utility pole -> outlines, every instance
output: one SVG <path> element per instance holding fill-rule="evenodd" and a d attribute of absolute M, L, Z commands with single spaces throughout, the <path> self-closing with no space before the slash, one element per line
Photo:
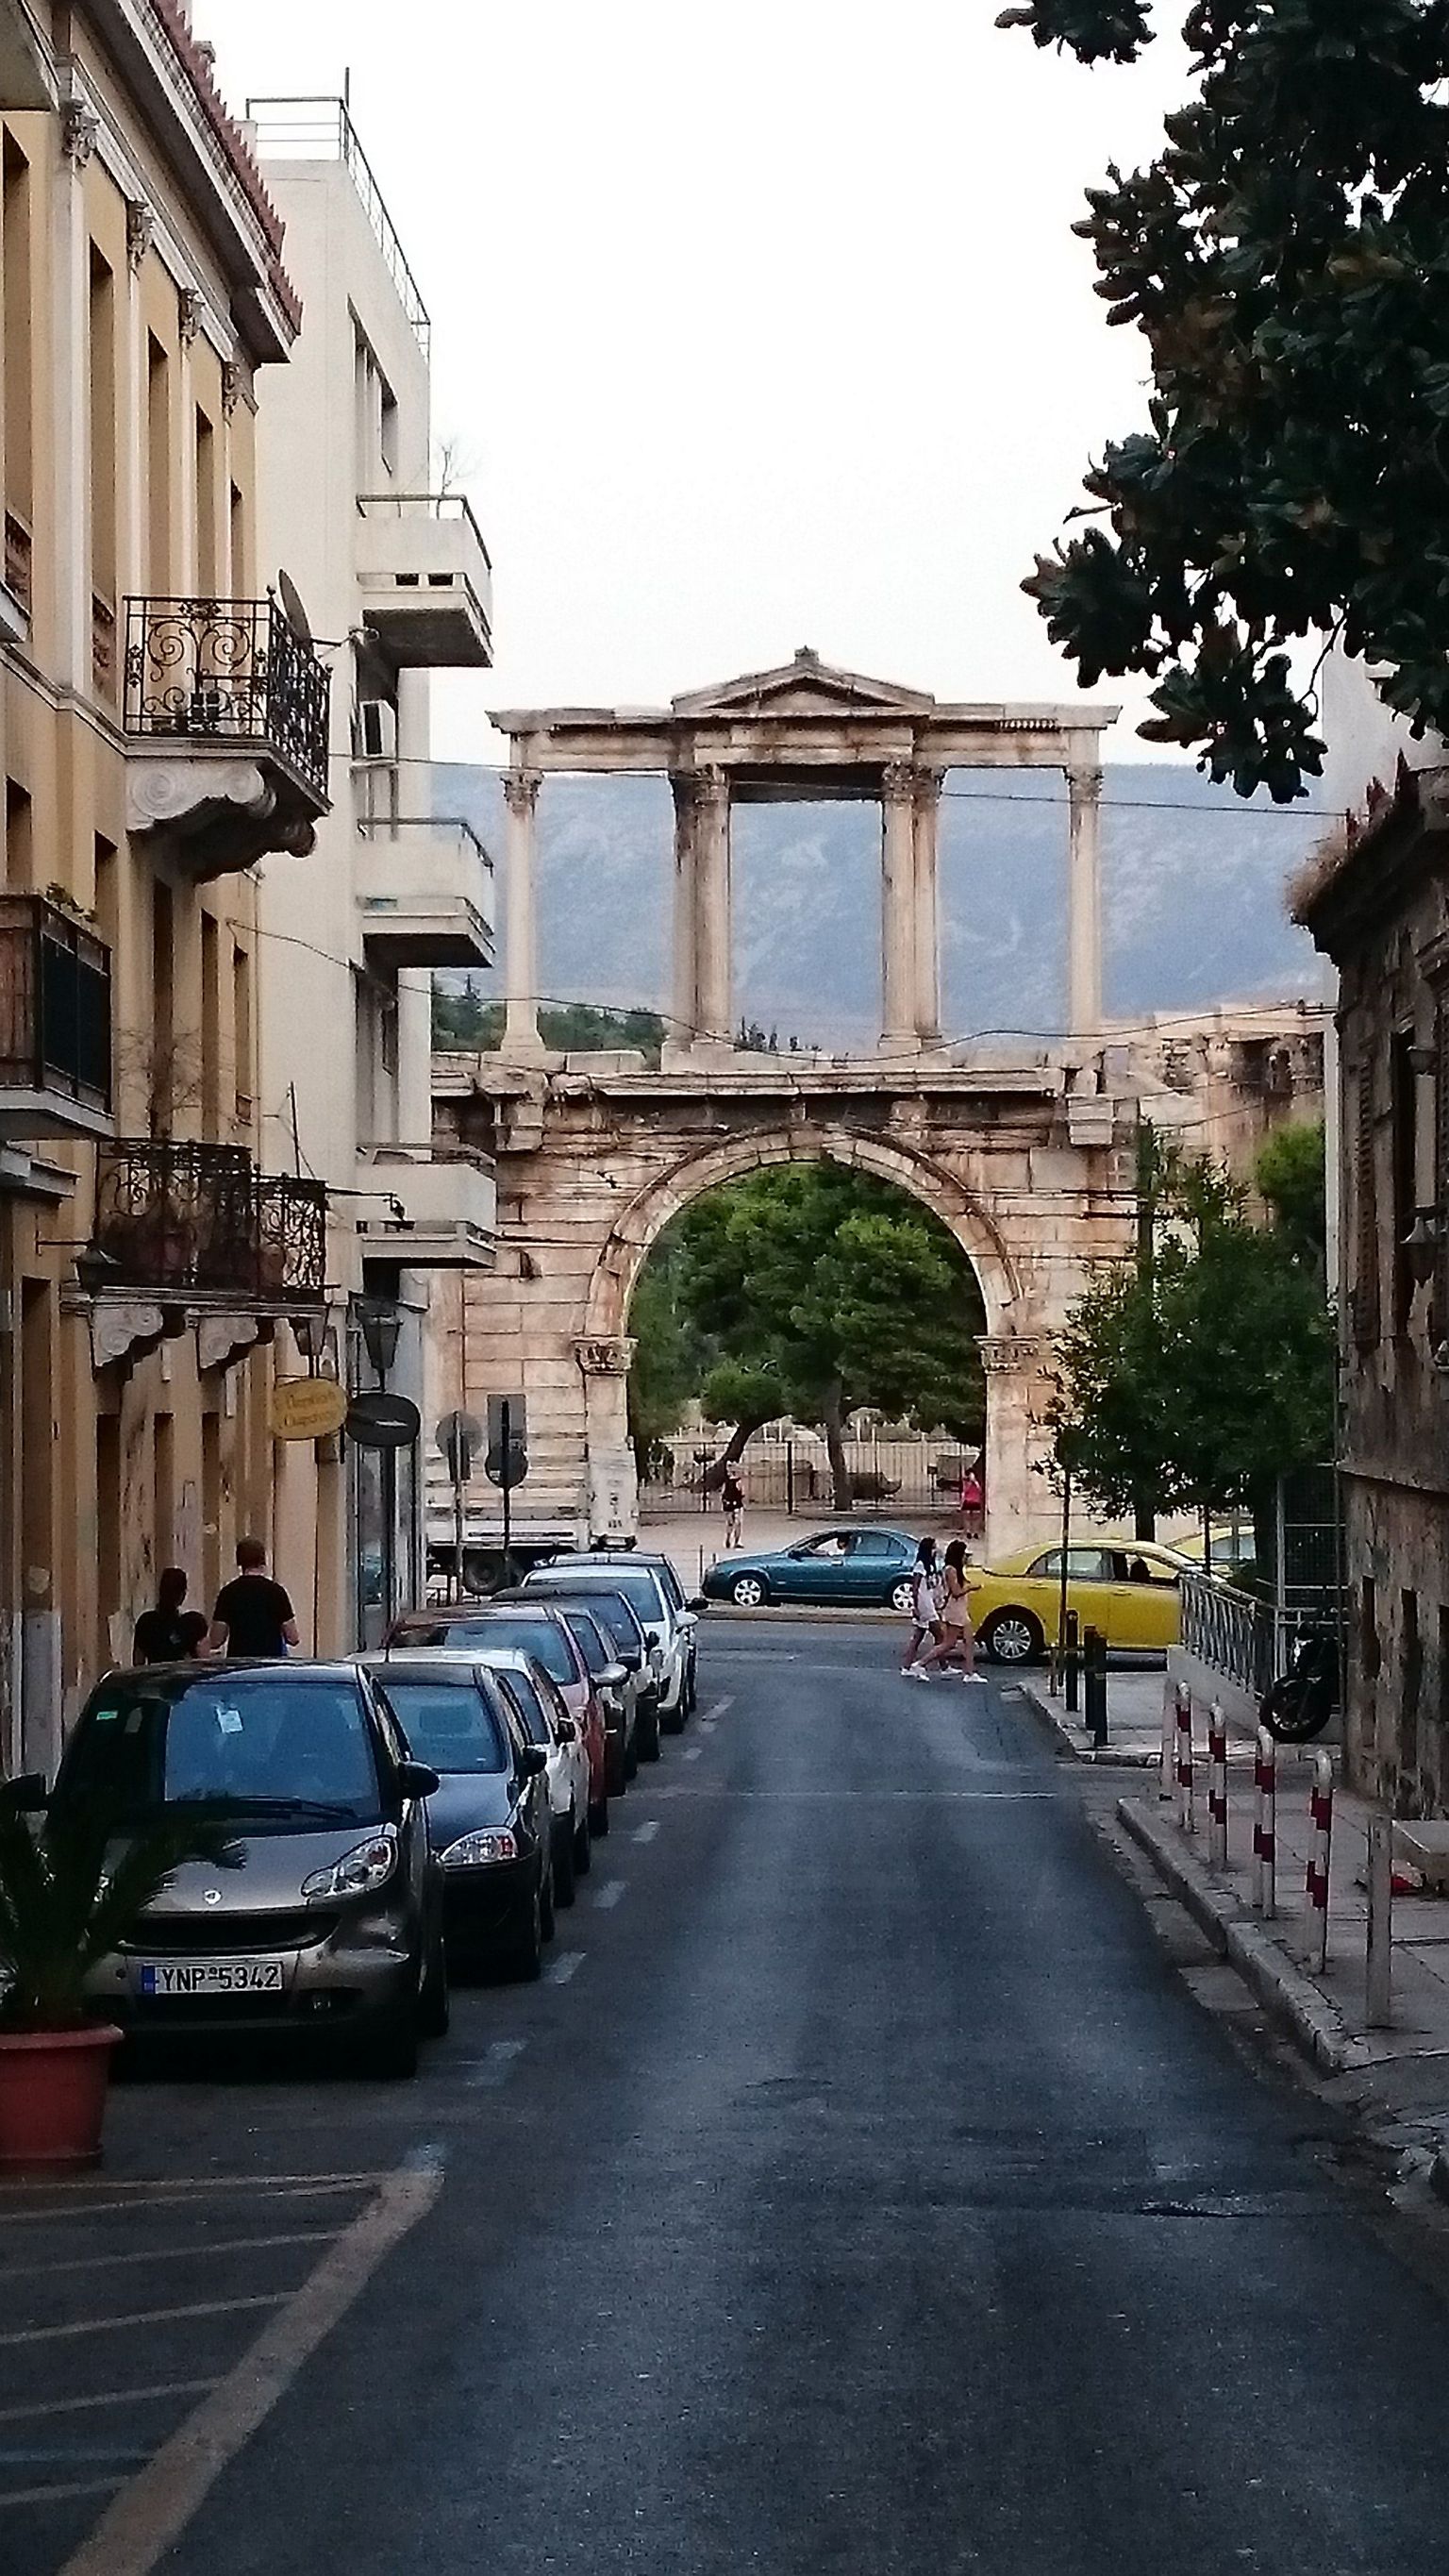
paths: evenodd
<path fill-rule="evenodd" d="M 1150 1122 L 1143 1118 L 1139 1100 L 1136 1129 L 1136 1273 L 1139 1284 L 1150 1294 L 1155 1270 L 1155 1229 L 1159 1170 L 1155 1134 Z M 1156 1538 L 1155 1513 L 1150 1495 L 1140 1492 L 1134 1498 L 1134 1536 L 1139 1540 L 1151 1542 Z"/>

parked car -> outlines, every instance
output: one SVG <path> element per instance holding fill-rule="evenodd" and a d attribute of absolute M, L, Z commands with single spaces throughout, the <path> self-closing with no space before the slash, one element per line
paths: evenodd
<path fill-rule="evenodd" d="M 1096 1627 L 1112 1648 L 1164 1651 L 1179 1640 L 1179 1582 L 1184 1571 L 1202 1572 L 1181 1555 L 1156 1543 L 1134 1542 L 1075 1544 L 1067 1550 L 1067 1606 L 1077 1613 L 1081 1629 Z M 973 1624 L 984 1652 L 1000 1663 L 1020 1665 L 1040 1660 L 1057 1640 L 1061 1599 L 1062 1551 L 1058 1548 L 1022 1551 L 989 1568 L 967 1568 Z"/>
<path fill-rule="evenodd" d="M 890 1606 L 905 1612 L 910 1610 L 912 1575 L 919 1544 L 914 1537 L 892 1528 L 850 1527 L 815 1533 L 782 1550 L 731 1556 L 709 1567 L 703 1582 L 704 1597 L 746 1608 L 793 1602 L 818 1606 Z"/>
<path fill-rule="evenodd" d="M 590 1815 L 591 1830 L 598 1836 L 608 1831 L 607 1801 L 610 1794 L 623 1794 L 622 1773 L 616 1790 L 603 1748 L 608 1714 L 600 1701 L 575 1636 L 557 1605 L 512 1596 L 508 1602 L 488 1601 L 439 1610 L 407 1612 L 394 1621 L 383 1644 L 385 1652 L 445 1649 L 451 1653 L 503 1649 L 532 1654 L 556 1685 L 595 1763 Z"/>
<path fill-rule="evenodd" d="M 565 1611 L 586 1608 L 585 1622 L 571 1621 L 605 1707 L 607 1723 L 628 1743 L 632 1741 L 636 1760 L 657 1760 L 660 1751 L 659 1684 L 662 1653 L 649 1645 L 638 1614 L 622 1593 L 593 1582 L 571 1591 L 566 1565 L 559 1567 L 557 1584 L 540 1580 L 525 1593 L 510 1597 L 547 1600 Z M 601 1669 L 585 1632 L 595 1626 L 605 1634 L 605 1663 Z M 611 1667 L 617 1665 L 621 1677 L 615 1679 Z"/>
<path fill-rule="evenodd" d="M 447 2028 L 442 1876 L 430 1844 L 425 1802 L 439 1787 L 439 1773 L 417 1758 L 371 1678 L 348 1663 L 235 1661 L 222 1666 L 160 1665 L 108 1674 L 91 1693 L 73 1729 L 49 1803 L 53 1813 L 99 1803 L 115 1815 L 118 1840 L 168 1808 L 198 1800 L 236 1828 L 230 1866 L 186 1863 L 87 1982 L 91 2002 L 128 2033 L 182 2040 L 282 2032 L 314 2048 L 343 2045 L 353 2060 L 376 2074 L 404 2077 L 416 2071 L 419 2038 Z"/>
<path fill-rule="evenodd" d="M 511 1699 L 478 1658 L 424 1652 L 368 1659 L 376 1683 L 417 1755 L 425 1747 L 438 1785 L 428 1801 L 429 1827 L 440 1864 L 449 1958 L 461 1967 L 497 1966 L 522 1979 L 538 1978 L 544 1945 L 554 1933 L 552 1818 L 545 1751 L 531 1742 Z"/>
<path fill-rule="evenodd" d="M 571 1590 L 599 1586 L 621 1592 L 638 1614 L 648 1643 L 659 1650 L 656 1670 L 659 1722 L 665 1732 L 680 1732 L 696 1703 L 697 1620 L 667 1557 L 616 1550 L 592 1555 L 575 1555 L 527 1575 L 522 1589 L 530 1596 L 566 1576 Z"/>
<path fill-rule="evenodd" d="M 512 1707 L 530 1743 L 544 1750 L 551 1817 L 554 1901 L 559 1907 L 574 1903 L 577 1877 L 587 1873 L 591 1865 L 591 1837 L 588 1819 L 591 1796 L 589 1755 L 555 1685 L 532 1656 L 492 1648 L 483 1660 Z"/>

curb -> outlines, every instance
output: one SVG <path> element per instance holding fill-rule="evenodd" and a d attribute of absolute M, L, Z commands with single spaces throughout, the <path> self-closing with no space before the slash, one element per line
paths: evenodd
<path fill-rule="evenodd" d="M 1030 1683 L 1021 1680 L 1019 1686 L 1051 1733 L 1058 1750 L 1065 1758 L 1099 1767 L 1129 1770 L 1149 1770 L 1157 1767 L 1161 1757 L 1155 1752 L 1138 1752 L 1115 1749 L 1109 1744 L 1102 1748 L 1081 1745 L 1070 1731 L 1048 1697 Z"/>
<path fill-rule="evenodd" d="M 1199 1860 L 1180 1846 L 1175 1827 L 1165 1832 L 1137 1803 L 1123 1797 L 1116 1804 L 1117 1819 L 1151 1859 L 1160 1876 L 1184 1905 L 1217 1951 L 1236 1967 L 1253 1993 L 1315 2065 L 1334 2076 L 1371 2062 L 1365 2043 L 1345 2030 L 1337 2009 L 1256 1920 L 1245 1913 L 1236 1898 L 1215 1883 Z M 1441 2157 L 1445 2176 L 1433 2186 L 1449 2200 L 1449 2158 Z"/>
<path fill-rule="evenodd" d="M 888 1607 L 808 1605 L 766 1604 L 751 1608 L 710 1600 L 698 1615 L 711 1621 L 779 1623 L 798 1625 L 817 1622 L 822 1624 L 861 1623 L 893 1626 L 904 1631 L 905 1615 Z"/>

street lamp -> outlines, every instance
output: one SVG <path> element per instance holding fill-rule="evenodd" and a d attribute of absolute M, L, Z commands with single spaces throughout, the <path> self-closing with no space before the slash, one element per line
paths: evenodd
<path fill-rule="evenodd" d="M 325 1308 L 312 1312 L 294 1314 L 289 1319 L 291 1332 L 300 1357 L 311 1374 L 316 1374 L 325 1352 L 329 1330 L 329 1323 Z"/>
<path fill-rule="evenodd" d="M 385 1303 L 370 1303 L 359 1306 L 359 1321 L 368 1358 L 380 1382 L 385 1382 L 395 1361 L 400 1337 L 402 1319 L 396 1308 Z"/>

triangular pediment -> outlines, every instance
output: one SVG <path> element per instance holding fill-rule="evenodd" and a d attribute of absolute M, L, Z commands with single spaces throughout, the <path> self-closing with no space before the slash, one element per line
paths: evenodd
<path fill-rule="evenodd" d="M 884 682 L 823 663 L 810 648 L 801 648 L 788 664 L 672 699 L 672 714 L 688 718 L 769 716 L 929 714 L 936 702 L 931 695 Z"/>

